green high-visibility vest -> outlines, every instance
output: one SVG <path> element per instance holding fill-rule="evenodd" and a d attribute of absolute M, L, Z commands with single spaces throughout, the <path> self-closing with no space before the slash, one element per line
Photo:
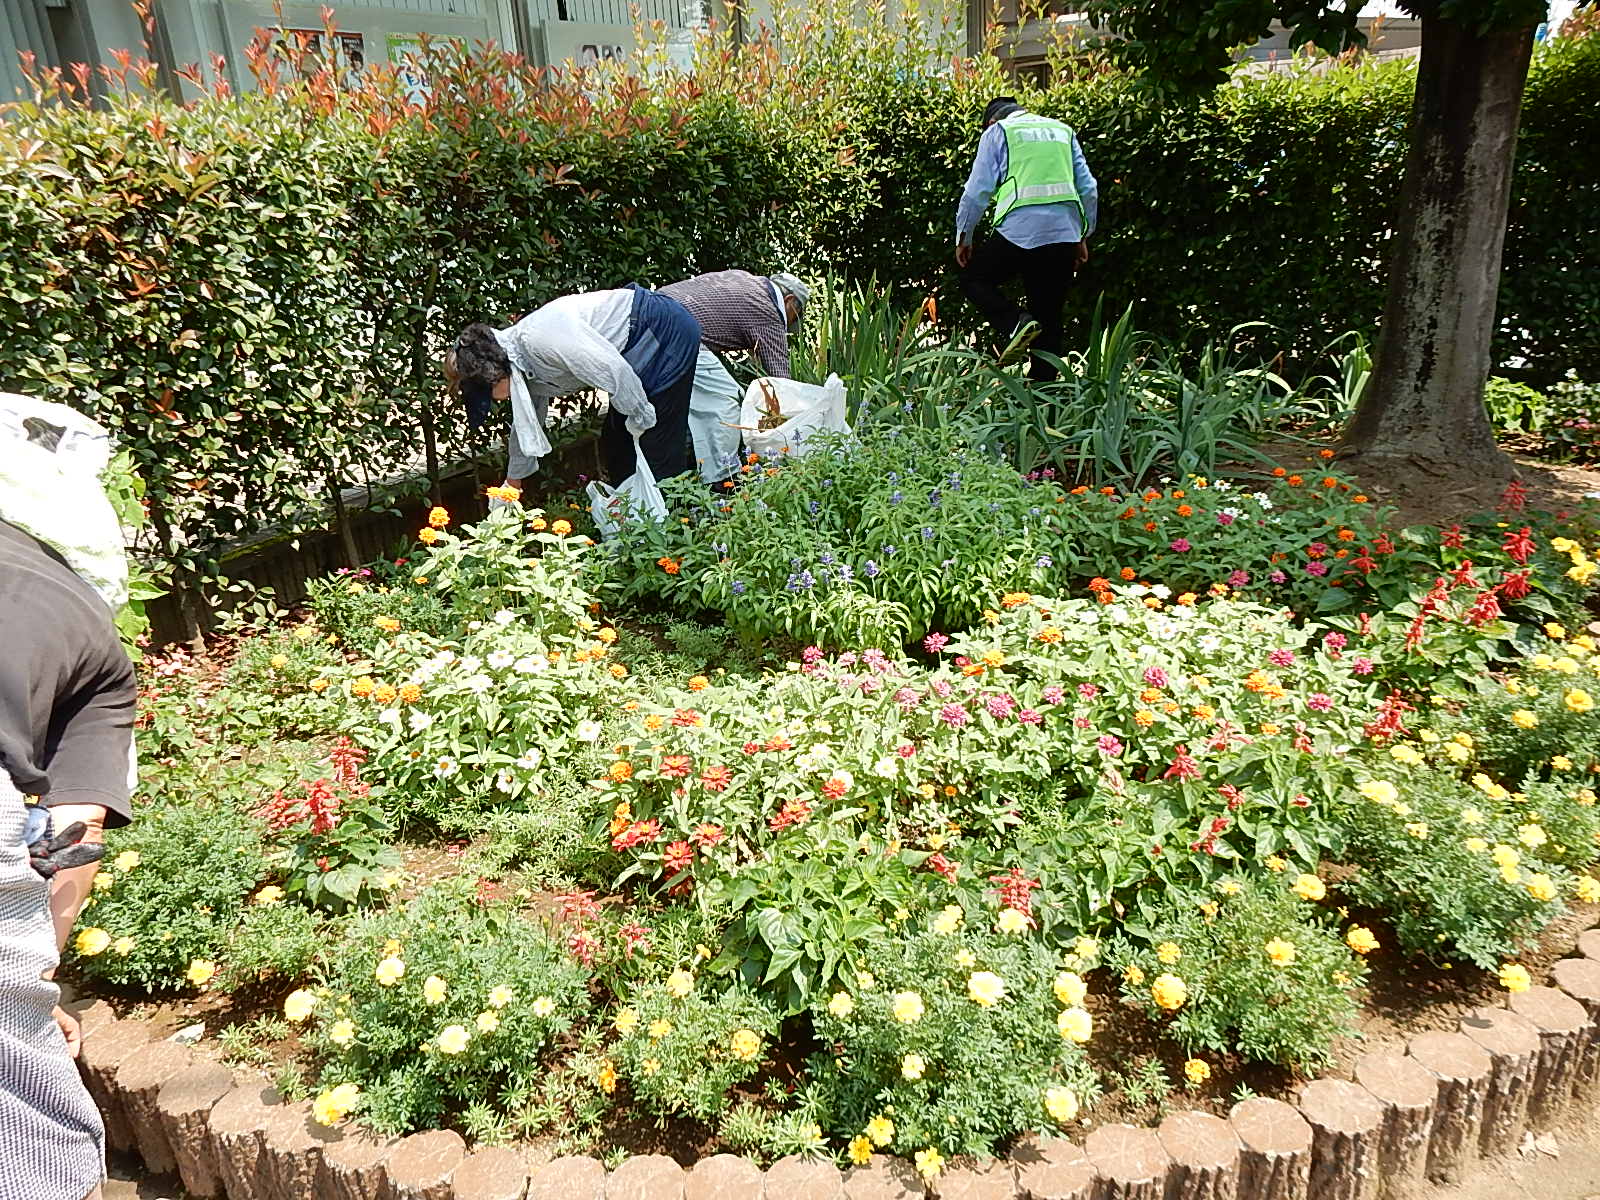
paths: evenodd
<path fill-rule="evenodd" d="M 1015 209 L 1026 206 L 1063 203 L 1077 204 L 1082 218 L 1083 210 L 1075 183 L 1072 150 L 1074 135 L 1070 127 L 1060 121 L 1027 113 L 1018 113 L 999 122 L 1007 143 L 1008 173 L 997 190 L 994 221 L 997 226 Z"/>

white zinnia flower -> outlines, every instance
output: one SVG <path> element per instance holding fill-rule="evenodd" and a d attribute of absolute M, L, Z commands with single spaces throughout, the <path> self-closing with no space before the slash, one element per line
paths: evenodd
<path fill-rule="evenodd" d="M 459 769 L 459 763 L 453 758 L 446 755 L 437 760 L 434 770 L 436 777 L 442 779 L 452 777 Z"/>
<path fill-rule="evenodd" d="M 578 740 L 591 743 L 597 741 L 604 729 L 598 721 L 587 720 L 578 723 L 574 731 L 574 735 Z"/>
<path fill-rule="evenodd" d="M 494 614 L 493 620 L 498 625 L 503 627 L 512 624 L 516 619 L 516 615 L 512 610 L 502 609 Z"/>
<path fill-rule="evenodd" d="M 511 652 L 503 650 L 497 650 L 488 655 L 487 662 L 490 668 L 496 670 L 502 670 L 514 663 L 515 657 Z"/>
<path fill-rule="evenodd" d="M 479 673 L 472 676 L 465 680 L 463 685 L 470 693 L 481 694 L 489 690 L 493 685 L 493 680 L 487 675 Z"/>
<path fill-rule="evenodd" d="M 519 768 L 525 770 L 532 770 L 538 767 L 542 759 L 542 751 L 536 747 L 530 747 L 522 756 L 517 759 L 515 765 Z"/>
<path fill-rule="evenodd" d="M 429 727 L 436 719 L 430 714 L 414 709 L 409 715 L 408 722 L 411 732 L 419 733 Z"/>

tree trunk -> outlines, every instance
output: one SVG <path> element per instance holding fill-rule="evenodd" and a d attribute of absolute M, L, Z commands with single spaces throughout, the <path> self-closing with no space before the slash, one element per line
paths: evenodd
<path fill-rule="evenodd" d="M 1398 460 L 1432 474 L 1505 479 L 1515 472 L 1511 460 L 1496 446 L 1482 397 L 1488 373 L 1520 109 L 1532 48 L 1533 27 L 1479 34 L 1466 25 L 1426 15 L 1398 222 L 1388 259 L 1388 288 L 1371 382 L 1345 434 L 1341 457 L 1357 461 Z"/>

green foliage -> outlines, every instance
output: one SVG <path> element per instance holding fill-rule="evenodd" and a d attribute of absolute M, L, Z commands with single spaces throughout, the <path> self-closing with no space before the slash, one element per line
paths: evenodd
<path fill-rule="evenodd" d="M 586 973 L 550 946 L 541 926 L 511 911 L 477 905 L 465 880 L 427 890 L 403 909 L 360 918 L 349 924 L 339 952 L 324 967 L 306 1037 L 321 1068 L 322 1085 L 355 1084 L 364 1092 L 364 1119 L 379 1132 L 396 1133 L 437 1126 L 448 1116 L 476 1103 L 502 1104 L 506 1092 L 537 1087 L 544 1073 L 554 1041 L 584 1019 L 587 1010 Z"/>
<path fill-rule="evenodd" d="M 731 1089 L 758 1073 L 778 1030 L 778 1017 L 772 1007 L 754 992 L 737 985 L 719 993 L 681 969 L 664 980 L 658 978 L 633 990 L 629 1005 L 612 1019 L 619 1035 L 613 1051 L 620 1077 L 628 1082 L 634 1098 L 648 1112 L 659 1117 L 686 1115 L 714 1123 L 729 1108 Z"/>
<path fill-rule="evenodd" d="M 359 654 L 371 654 L 389 636 L 383 626 L 394 620 L 402 627 L 438 636 L 446 634 L 459 624 L 439 590 L 416 584 L 408 563 L 408 568 L 346 571 L 309 583 L 307 599 L 318 627 L 339 640 L 338 645 Z"/>
<path fill-rule="evenodd" d="M 257 900 L 246 907 L 238 926 L 229 937 L 217 987 L 225 991 L 233 991 L 252 984 L 267 981 L 292 981 L 301 979 L 331 942 L 331 930 L 325 918 L 302 905 L 272 899 Z"/>
<path fill-rule="evenodd" d="M 1562 911 L 1560 896 L 1568 873 L 1557 864 L 1540 856 L 1547 839 L 1525 805 L 1503 786 L 1480 772 L 1469 785 L 1450 772 L 1403 753 L 1403 768 L 1374 767 L 1349 815 L 1350 859 L 1359 869 L 1341 888 L 1353 899 L 1383 912 L 1406 951 L 1443 961 L 1458 959 L 1489 969 L 1516 955 L 1519 946 Z M 1426 759 L 1442 763 L 1470 756 L 1470 735 L 1465 742 L 1429 743 Z M 1445 754 L 1453 743 L 1459 751 Z"/>
<path fill-rule="evenodd" d="M 154 993 L 187 987 L 186 972 L 196 960 L 211 962 L 225 955 L 249 891 L 267 872 L 259 825 L 226 795 L 212 800 L 186 793 L 162 796 L 137 810 L 134 824 L 106 835 L 108 854 L 73 938 L 71 960 L 85 976 L 114 985 L 136 984 Z"/>
<path fill-rule="evenodd" d="M 1120 974 L 1122 997 L 1165 1025 L 1168 1033 L 1188 1050 L 1236 1051 L 1253 1058 L 1304 1069 L 1326 1064 L 1336 1039 L 1353 1033 L 1357 1007 L 1351 991 L 1361 984 L 1365 969 L 1326 915 L 1290 890 L 1280 878 L 1256 875 L 1247 882 L 1225 881 L 1208 902 L 1175 902 L 1139 942 L 1119 938 L 1108 953 L 1108 964 Z"/>
<path fill-rule="evenodd" d="M 892 935 L 859 942 L 855 969 L 826 1000 L 820 995 L 812 1007 L 813 1024 L 827 1049 L 809 1060 L 810 1096 L 826 1129 L 842 1138 L 860 1136 L 905 1155 L 931 1145 L 946 1154 L 990 1155 L 1000 1140 L 1019 1130 L 1046 1131 L 1067 1120 L 1098 1093 L 1097 1085 L 1079 1044 L 1057 1023 L 1064 1006 L 1053 993 L 1056 959 L 1032 936 L 989 932 L 989 913 L 953 908 L 937 915 L 923 912 Z M 1047 1097 L 1054 1088 L 1071 1094 L 1070 1108 L 1047 1112 Z M 869 1121 L 890 1116 L 893 1132 L 888 1139 L 873 1139 Z M 968 918 L 985 926 L 963 928 Z"/>

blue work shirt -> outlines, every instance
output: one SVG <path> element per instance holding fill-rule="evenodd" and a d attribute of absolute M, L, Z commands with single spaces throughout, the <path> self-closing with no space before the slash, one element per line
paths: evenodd
<path fill-rule="evenodd" d="M 1001 223 L 997 231 L 1015 245 L 1026 250 L 1053 243 L 1084 241 L 1096 230 L 1098 202 L 1097 183 L 1084 158 L 1075 132 L 1071 145 L 1075 185 L 1082 205 L 1082 216 L 1076 203 L 1019 206 L 1013 209 Z M 1009 170 L 1008 153 L 1004 130 L 998 121 L 987 128 L 980 139 L 977 155 L 959 204 L 956 224 L 957 244 L 972 242 L 972 235 Z"/>

